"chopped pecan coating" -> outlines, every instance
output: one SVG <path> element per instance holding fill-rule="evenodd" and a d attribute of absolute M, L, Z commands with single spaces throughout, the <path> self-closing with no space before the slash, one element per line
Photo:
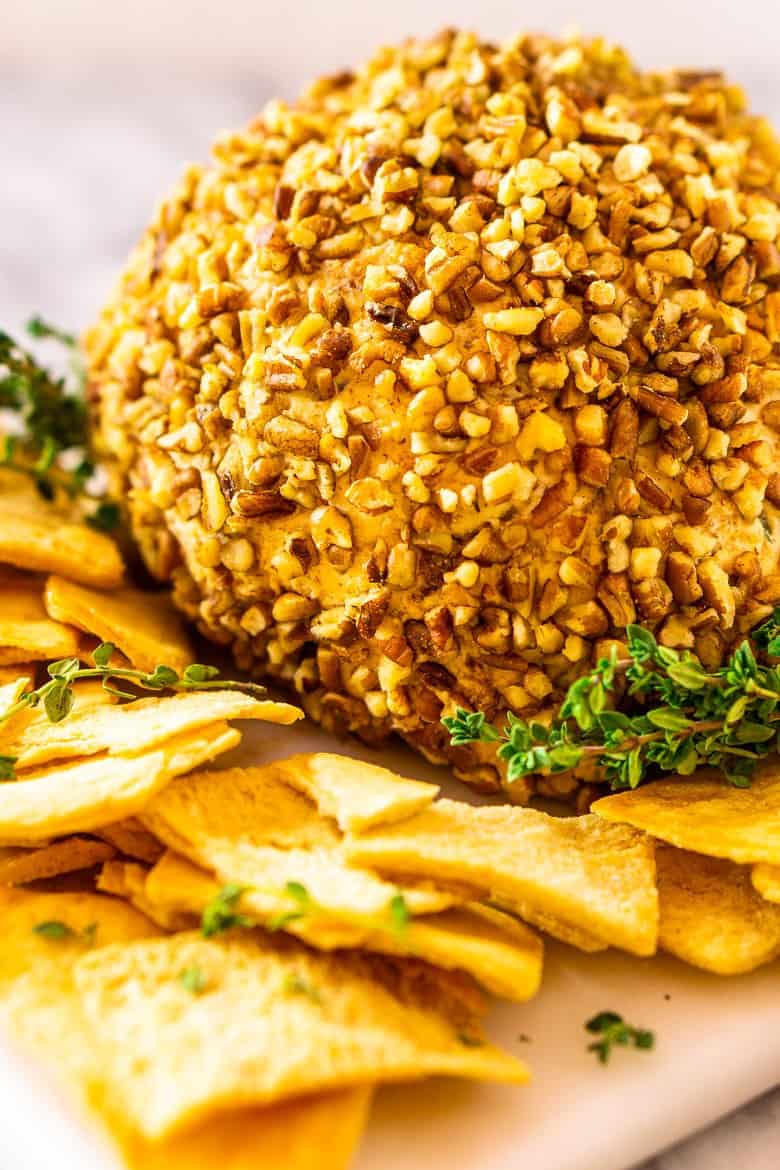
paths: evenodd
<path fill-rule="evenodd" d="M 687 646 L 714 663 L 780 593 L 780 147 L 763 121 L 748 114 L 740 93 L 715 72 L 644 75 L 609 43 L 520 36 L 499 47 L 462 32 L 382 51 L 361 70 L 315 83 L 294 106 L 274 101 L 245 131 L 221 138 L 211 167 L 189 169 L 135 252 L 118 291 L 86 338 L 98 442 L 114 464 L 141 553 L 155 577 L 174 580 L 176 600 L 207 637 L 233 648 L 239 664 L 297 687 L 310 713 L 331 729 L 352 729 L 372 743 L 393 730 L 482 787 L 499 781 L 489 749 L 451 749 L 438 719 L 458 703 L 488 714 L 543 712 L 629 622 L 644 621 L 669 645 Z M 543 791 L 574 792 L 569 776 L 542 780 Z M 526 779 L 512 797 L 529 797 L 534 783 Z"/>

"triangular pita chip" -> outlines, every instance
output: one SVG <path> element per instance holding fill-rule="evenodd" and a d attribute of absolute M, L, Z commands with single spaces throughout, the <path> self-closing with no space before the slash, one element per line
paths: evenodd
<path fill-rule="evenodd" d="M 44 711 L 38 711 L 17 739 L 0 736 L 5 752 L 17 758 L 16 770 L 42 765 L 50 761 L 89 756 L 106 751 L 111 755 L 136 755 L 153 749 L 174 736 L 194 731 L 221 720 L 255 719 L 290 724 L 303 716 L 299 709 L 288 704 L 254 699 L 237 691 L 205 690 L 139 699 L 131 703 L 101 707 L 88 706 L 57 723 L 50 723 Z"/>
<path fill-rule="evenodd" d="M 124 1116 L 106 1113 L 94 1088 L 100 1074 L 100 1061 L 73 982 L 72 965 L 60 963 L 54 970 L 32 972 L 14 984 L 3 1013 L 13 1038 L 53 1073 L 57 1082 L 87 1123 L 102 1125 L 116 1144 L 122 1164 L 130 1170 L 208 1170 L 219 1165 L 220 1170 L 347 1170 L 366 1124 L 372 1091 L 371 1085 L 361 1086 L 260 1108 L 233 1108 L 162 1141 L 148 1141 L 128 1128 Z"/>
<path fill-rule="evenodd" d="M 752 868 L 752 883 L 763 899 L 773 903 L 780 903 L 780 865 L 758 864 Z"/>
<path fill-rule="evenodd" d="M 123 653 L 136 669 L 152 672 L 157 664 L 166 664 L 181 673 L 193 660 L 192 647 L 180 615 L 174 608 L 167 594 L 144 592 L 127 587 L 104 593 L 54 575 L 48 578 L 44 591 L 44 604 L 50 616 L 113 644 Z"/>
<path fill-rule="evenodd" d="M 245 906 L 261 920 L 298 909 L 286 891 L 289 882 L 301 884 L 317 903 L 321 945 L 325 945 L 325 927 L 332 927 L 330 946 L 351 945 L 369 928 L 393 927 L 391 904 L 398 887 L 347 865 L 341 854 L 342 839 L 334 823 L 321 815 L 311 801 L 293 790 L 281 779 L 277 763 L 261 767 L 192 774 L 165 793 L 161 793 L 145 807 L 141 819 L 145 826 L 169 847 L 216 874 L 220 882 L 246 885 Z M 407 908 L 413 914 L 437 912 L 456 900 L 450 893 L 430 888 L 404 889 Z"/>
<path fill-rule="evenodd" d="M 764 900 L 751 884 L 750 869 L 726 860 L 659 845 L 656 855 L 660 904 L 659 944 L 661 948 L 691 964 L 721 975 L 734 975 L 748 972 L 780 956 L 780 908 Z"/>
<path fill-rule="evenodd" d="M 370 1086 L 360 1086 L 266 1107 L 231 1110 L 161 1142 L 151 1142 L 130 1138 L 122 1142 L 122 1152 L 130 1170 L 196 1170 L 217 1167 L 221 1170 L 348 1170 L 368 1119 L 372 1090 Z"/>
<path fill-rule="evenodd" d="M 157 862 L 164 852 L 164 848 L 136 818 L 128 818 L 102 827 L 95 831 L 96 836 L 114 846 L 118 852 L 151 865 Z"/>
<path fill-rule="evenodd" d="M 20 573 L 3 572 L 0 576 L 0 646 L 21 651 L 21 660 L 50 660 L 77 655 L 80 647 L 79 634 L 72 627 L 50 617 L 44 606 L 39 582 L 33 577 Z"/>
<path fill-rule="evenodd" d="M 0 885 L 19 885 L 93 867 L 110 859 L 114 854 L 114 848 L 106 842 L 80 837 L 72 837 L 32 850 L 24 849 L 6 850 L 0 860 Z"/>
<path fill-rule="evenodd" d="M 363 931 L 358 944 L 364 949 L 383 954 L 415 956 L 443 969 L 467 972 L 488 991 L 511 1000 L 525 1001 L 537 993 L 541 979 L 543 952 L 541 941 L 528 927 L 507 915 L 483 906 L 469 905 L 411 919 L 402 930 L 377 932 Z M 220 891 L 220 884 L 205 871 L 169 851 L 147 875 L 142 899 L 133 898 L 134 903 L 157 922 L 164 922 L 166 916 L 187 913 L 197 918 Z M 320 941 L 321 928 L 316 919 L 302 918 L 289 924 L 289 931 L 316 949 L 331 949 L 331 932 L 326 929 L 324 948 Z M 251 910 L 248 897 L 240 900 L 240 910 L 243 915 Z"/>
<path fill-rule="evenodd" d="M 100 588 L 115 588 L 121 584 L 124 567 L 117 545 L 110 537 L 83 524 L 63 522 L 57 509 L 40 498 L 9 496 L 2 494 L 0 498 L 0 562 L 35 572 L 53 573 Z"/>
<path fill-rule="evenodd" d="M 83 1009 L 101 1061 L 103 1100 L 149 1139 L 157 1139 L 235 1105 L 266 1104 L 313 1092 L 372 1082 L 413 1079 L 437 1073 L 519 1083 L 528 1078 L 523 1064 L 482 1041 L 479 1023 L 461 998 L 453 999 L 431 970 L 397 969 L 386 960 L 371 962 L 360 956 L 315 954 L 290 941 L 257 933 L 210 940 L 185 933 L 146 943 L 101 948 L 81 959 L 73 972 Z M 199 972 L 205 990 L 195 996 L 182 985 L 181 972 L 194 969 Z"/>
<path fill-rule="evenodd" d="M 28 662 L 26 663 L 18 663 L 6 664 L 0 663 L 0 691 L 9 683 L 23 681 L 25 685 L 24 689 L 31 684 L 35 676 L 36 664 Z M 0 699 L 0 711 L 5 710 L 5 704 Z"/>
<path fill-rule="evenodd" d="M 719 773 L 707 770 L 683 779 L 658 780 L 631 791 L 621 792 L 601 799 L 592 806 L 592 811 L 607 821 L 629 824 L 677 847 L 712 856 L 726 858 L 741 864 L 759 863 L 780 864 L 780 764 L 776 758 L 761 762 L 748 788 L 735 787 Z"/>
<path fill-rule="evenodd" d="M 593 816 L 556 818 L 532 809 L 511 807 L 476 807 L 443 799 L 415 817 L 345 840 L 345 854 L 354 864 L 374 869 L 388 876 L 461 883 L 471 888 L 476 895 L 550 931 L 560 922 L 571 939 L 584 932 L 587 937 L 642 955 L 652 954 L 656 948 L 658 913 L 652 841 L 622 826 L 612 826 L 610 832 Z"/>
<path fill-rule="evenodd" d="M 173 738 L 148 755 L 132 757 L 99 756 L 30 774 L 21 779 L 0 785 L 0 840 L 11 843 L 89 831 L 127 816 L 139 813 L 150 798 L 174 777 L 210 760 L 235 746 L 240 740 L 240 733 L 222 722 Z"/>
<path fill-rule="evenodd" d="M 334 818 L 342 831 L 358 833 L 379 824 L 395 822 L 420 811 L 431 803 L 440 791 L 436 785 L 404 778 L 382 767 L 345 756 L 328 753 L 300 754 L 277 763 L 280 778 L 313 800 L 322 814 Z"/>
<path fill-rule="evenodd" d="M 132 907 L 117 899 L 89 893 L 51 893 L 9 888 L 0 888 L 0 919 L 3 939 L 0 948 L 0 991 L 4 995 L 9 983 L 34 968 L 66 965 L 87 952 L 90 946 L 149 937 L 158 933 L 152 924 Z M 62 923 L 66 929 L 61 937 L 52 937 L 35 929 L 45 923 Z"/>
<path fill-rule="evenodd" d="M 97 889 L 125 899 L 163 930 L 171 932 L 190 929 L 196 924 L 191 915 L 172 910 L 151 901 L 146 895 L 146 881 L 149 870 L 139 863 L 114 860 L 109 860 L 103 866 L 97 880 Z"/>

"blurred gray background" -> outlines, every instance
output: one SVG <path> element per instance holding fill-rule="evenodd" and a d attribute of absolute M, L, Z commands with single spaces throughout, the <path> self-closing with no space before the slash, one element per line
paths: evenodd
<path fill-rule="evenodd" d="M 423 0 L 299 2 L 286 8 L 276 0 L 232 0 L 230 5 L 200 0 L 0 0 L 0 327 L 16 331 L 31 314 L 40 313 L 64 327 L 80 331 L 97 310 L 161 193 L 172 183 L 186 161 L 204 159 L 216 131 L 246 122 L 271 95 L 291 98 L 306 79 L 358 61 L 380 43 L 459 24 L 496 38 L 526 28 L 558 33 L 571 23 L 624 44 L 643 67 L 692 66 L 722 68 L 747 89 L 754 107 L 780 123 L 780 9 L 776 0 L 658 0 L 640 5 L 628 0 L 592 0 L 585 10 L 571 0 L 545 0 L 542 10 L 500 0 Z M 780 1092 L 774 1093 L 646 1166 L 643 1170 L 776 1170 L 780 1164 Z"/>

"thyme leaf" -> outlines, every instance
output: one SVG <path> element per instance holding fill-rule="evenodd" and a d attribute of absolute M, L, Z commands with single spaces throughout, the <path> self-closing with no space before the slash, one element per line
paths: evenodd
<path fill-rule="evenodd" d="M 588 1051 L 593 1052 L 601 1063 L 607 1064 L 614 1046 L 632 1046 L 641 1050 L 653 1050 L 656 1038 L 651 1030 L 639 1029 L 627 1024 L 619 1014 L 611 1011 L 603 1011 L 592 1017 L 585 1025 L 586 1031 L 600 1037 L 588 1046 Z"/>

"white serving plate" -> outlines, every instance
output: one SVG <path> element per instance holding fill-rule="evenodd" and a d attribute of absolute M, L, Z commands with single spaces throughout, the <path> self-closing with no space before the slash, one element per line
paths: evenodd
<path fill-rule="evenodd" d="M 449 1079 L 380 1090 L 354 1170 L 625 1170 L 780 1082 L 780 964 L 750 975 L 726 980 L 699 972 L 665 956 L 642 960 L 612 952 L 589 956 L 549 942 L 541 995 L 527 1005 L 495 1004 L 489 1019 L 490 1036 L 529 1063 L 534 1077 L 529 1087 L 477 1086 Z M 0 1043 L 0 1099 L 3 1103 L 0 1148 L 1 1170 L 103 1170 L 116 1170 L 104 1145 L 70 1117 L 42 1074 Z M 383 764 L 409 776 L 445 783 L 449 795 L 465 797 L 464 788 L 446 780 L 446 774 L 398 744 L 374 752 L 353 741 L 338 743 L 308 722 L 289 729 L 248 723 L 241 747 L 220 763 L 262 762 L 301 751 L 334 750 Z M 588 1051 L 584 1022 L 600 1010 L 616 1010 L 636 1025 L 656 1031 L 655 1051 L 618 1050 L 604 1067 Z"/>

